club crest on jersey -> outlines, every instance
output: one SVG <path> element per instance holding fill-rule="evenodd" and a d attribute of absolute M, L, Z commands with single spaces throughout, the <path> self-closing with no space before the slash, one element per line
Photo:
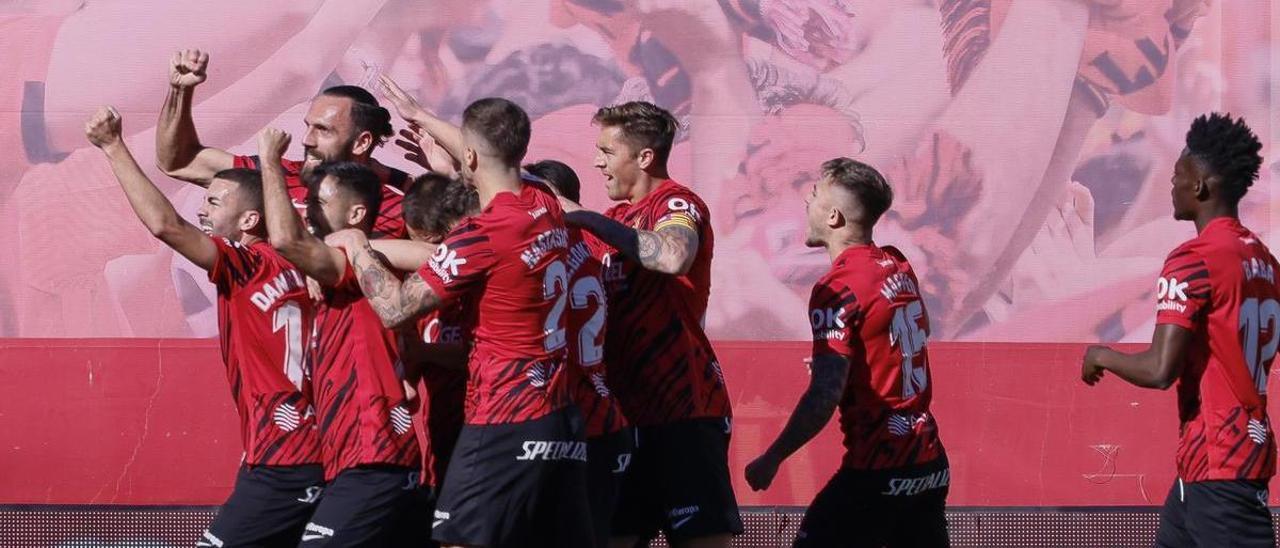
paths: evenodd
<path fill-rule="evenodd" d="M 1181 282 L 1175 278 L 1168 278 L 1160 277 L 1157 282 L 1157 311 L 1172 310 L 1176 311 L 1180 313 L 1186 311 L 1186 305 L 1180 303 L 1184 303 L 1188 300 L 1185 291 L 1189 284 L 1186 282 Z"/>
<path fill-rule="evenodd" d="M 464 257 L 459 257 L 456 250 L 452 250 L 445 244 L 441 244 L 431 258 L 429 264 L 434 273 L 441 278 L 444 283 L 451 283 L 452 279 L 459 274 L 459 268 L 468 262 Z"/>

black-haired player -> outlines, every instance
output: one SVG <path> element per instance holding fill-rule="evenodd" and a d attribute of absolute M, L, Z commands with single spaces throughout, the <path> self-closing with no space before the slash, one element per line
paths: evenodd
<path fill-rule="evenodd" d="M 196 546 L 296 546 L 324 484 L 311 388 L 304 370 L 303 355 L 310 338 L 314 306 L 306 292 L 303 275 L 268 244 L 262 182 L 259 172 L 240 168 L 217 172 L 208 186 L 199 214 L 199 228 L 185 221 L 139 167 L 121 137 L 120 114 L 110 107 L 101 109 L 85 127 L 89 141 L 103 150 L 134 211 L 153 235 L 209 273 L 209 280 L 217 286 L 220 348 L 239 418 L 244 456 L 232 493 Z"/>
<path fill-rule="evenodd" d="M 397 369 L 397 342 L 369 304 L 343 252 L 319 240 L 330 231 L 352 229 L 367 233 L 373 229 L 383 192 L 375 174 L 364 165 L 353 162 L 323 163 L 308 171 L 308 214 L 314 234 L 306 230 L 288 200 L 284 169 L 278 161 L 291 140 L 287 134 L 268 128 L 259 136 L 259 152 L 263 159 L 263 182 L 269 241 L 286 259 L 323 287 L 323 299 L 318 306 L 308 358 L 314 388 L 318 427 L 326 481 L 324 496 L 303 533 L 301 546 L 385 546 L 395 544 L 403 525 L 414 525 L 404 518 L 417 487 L 420 458 L 400 373 Z"/>
<path fill-rule="evenodd" d="M 1215 113 L 1195 119 L 1186 136 L 1186 147 L 1174 166 L 1172 197 L 1174 219 L 1194 222 L 1198 235 L 1174 249 L 1167 258 L 1156 286 L 1156 326 L 1151 345 L 1144 351 L 1130 355 L 1101 346 L 1090 347 L 1084 358 L 1081 377 L 1089 386 L 1098 383 L 1106 370 L 1139 387 L 1166 389 L 1177 383 L 1180 433 L 1176 458 L 1177 478 L 1163 506 L 1156 545 L 1173 547 L 1275 546 L 1268 500 L 1268 482 L 1275 472 L 1276 446 L 1267 411 L 1267 380 L 1280 340 L 1280 289 L 1275 278 L 1278 263 L 1263 241 L 1239 221 L 1239 203 L 1259 174 L 1261 143 L 1244 121 Z"/>
<path fill-rule="evenodd" d="M 570 226 L 569 230 L 568 293 L 567 333 L 574 399 L 584 414 L 588 454 L 587 483 L 591 517 L 597 546 L 606 546 L 611 535 L 612 521 L 622 482 L 630 465 L 635 444 L 633 429 L 629 427 L 619 404 L 609 387 L 604 360 L 604 343 L 607 338 L 608 299 L 603 280 L 603 265 L 600 258 L 606 246 L 585 230 Z M 580 201 L 580 180 L 572 168 L 557 160 L 543 160 L 523 167 L 525 172 L 546 182 L 557 195 L 576 203 Z"/>
<path fill-rule="evenodd" d="M 327 88 L 313 99 L 304 118 L 306 132 L 303 136 L 304 160 L 282 160 L 289 195 L 295 208 L 302 212 L 306 208 L 307 188 L 302 176 L 324 162 L 350 161 L 365 165 L 375 173 L 383 186 L 383 200 L 374 228 L 374 234 L 403 237 L 404 231 L 400 210 L 400 200 L 411 179 L 404 172 L 385 166 L 371 157 L 374 150 L 393 134 L 389 113 L 370 92 L 356 86 L 343 85 Z M 202 81 L 207 69 L 207 56 L 183 60 L 181 70 L 202 76 L 191 84 L 172 84 L 162 109 L 156 132 L 156 156 L 158 166 L 169 176 L 206 187 L 214 173 L 234 167 L 261 168 L 259 156 L 235 156 L 224 150 L 206 146 L 200 142 L 191 113 L 195 87 Z"/>

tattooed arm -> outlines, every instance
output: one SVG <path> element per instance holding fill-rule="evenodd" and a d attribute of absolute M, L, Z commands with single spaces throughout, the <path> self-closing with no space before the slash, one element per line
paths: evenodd
<path fill-rule="evenodd" d="M 783 430 L 764 454 L 748 465 L 745 478 L 754 490 L 766 489 L 772 481 L 781 462 L 791 455 L 818 434 L 831 418 L 844 391 L 849 371 L 849 363 L 844 357 L 834 354 L 819 354 L 814 357 L 811 366 L 811 378 L 809 386 L 801 398 Z"/>
<path fill-rule="evenodd" d="M 689 227 L 681 225 L 669 225 L 654 231 L 641 230 L 630 228 L 601 214 L 583 209 L 567 212 L 565 218 L 566 223 L 580 226 L 590 231 L 602 240 L 638 262 L 646 269 L 674 275 L 683 275 L 689 271 L 697 255 L 700 242 L 698 233 Z"/>
<path fill-rule="evenodd" d="M 363 293 L 386 327 L 391 328 L 398 327 L 418 316 L 437 308 L 441 303 L 440 298 L 416 272 L 401 282 L 384 263 L 365 235 L 358 230 L 348 229 L 330 235 L 327 240 L 345 250 Z"/>

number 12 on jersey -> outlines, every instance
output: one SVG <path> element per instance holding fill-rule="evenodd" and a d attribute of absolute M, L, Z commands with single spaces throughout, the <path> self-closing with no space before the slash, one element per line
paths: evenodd
<path fill-rule="evenodd" d="M 1248 298 L 1241 305 L 1239 313 L 1239 327 L 1241 334 L 1241 348 L 1255 386 L 1259 395 L 1265 395 L 1267 387 L 1267 371 L 1271 362 L 1275 357 L 1280 340 L 1280 305 L 1275 299 L 1260 300 L 1255 298 Z M 1265 328 L 1268 335 L 1267 340 L 1260 348 L 1260 335 Z"/>

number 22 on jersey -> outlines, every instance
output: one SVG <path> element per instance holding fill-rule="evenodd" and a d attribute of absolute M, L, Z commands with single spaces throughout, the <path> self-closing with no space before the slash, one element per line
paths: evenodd
<path fill-rule="evenodd" d="M 562 318 L 568 306 L 576 310 L 582 310 L 589 306 L 593 295 L 598 305 L 591 317 L 581 328 L 578 334 L 579 358 L 582 365 L 589 366 L 600 363 L 603 356 L 603 350 L 597 340 L 605 319 L 605 304 L 604 291 L 598 276 L 583 276 L 574 281 L 570 288 L 567 269 L 562 261 L 555 261 L 549 265 L 544 275 L 544 297 L 549 300 L 554 299 L 554 304 L 544 323 L 544 349 L 549 352 L 563 348 L 567 342 L 565 323 Z"/>

